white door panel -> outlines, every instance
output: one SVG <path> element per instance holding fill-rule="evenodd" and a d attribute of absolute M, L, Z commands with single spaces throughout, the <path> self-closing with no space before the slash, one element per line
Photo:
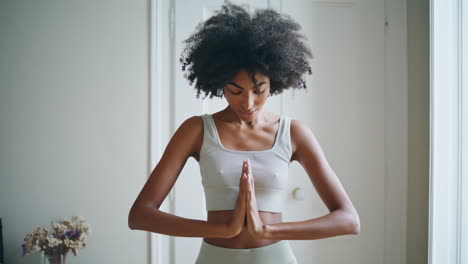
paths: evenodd
<path fill-rule="evenodd" d="M 284 94 L 284 113 L 306 123 L 312 130 L 320 143 L 329 163 L 340 180 L 361 216 L 361 234 L 357 236 L 342 236 L 325 239 L 305 241 L 301 240 L 290 241 L 300 263 L 381 263 L 383 255 L 384 203 L 384 76 L 384 2 L 375 0 L 371 6 L 365 6 L 365 1 L 313 1 L 290 0 L 283 4 L 283 12 L 291 15 L 301 24 L 306 35 L 314 56 L 312 64 L 313 75 L 309 77 L 307 91 L 302 90 Z M 290 165 L 290 188 L 301 187 L 305 193 L 305 199 L 301 201 L 291 199 L 289 210 L 285 211 L 284 221 L 298 221 L 319 217 L 328 213 L 327 209 L 301 165 L 296 162 Z M 362 27 L 364 22 L 372 23 L 372 27 Z M 361 254 L 361 248 L 366 248 L 365 254 Z"/>
<path fill-rule="evenodd" d="M 314 57 L 311 63 L 313 75 L 306 77 L 307 90 L 285 91 L 282 95 L 271 97 L 265 107 L 278 114 L 284 114 L 300 120 L 309 126 L 317 137 L 328 160 L 360 214 L 361 220 L 361 233 L 356 236 L 343 236 L 317 240 L 289 240 L 299 263 L 384 263 L 385 239 L 385 148 L 384 142 L 385 130 L 385 89 L 384 0 L 365 0 L 315 1 L 295 0 L 257 1 L 231 1 L 245 5 L 250 9 L 271 7 L 292 17 L 302 25 L 302 33 L 306 35 Z M 187 0 L 174 0 L 175 20 L 173 46 L 175 50 L 173 69 L 171 76 L 173 89 L 169 101 L 174 127 L 178 127 L 184 120 L 192 116 L 219 111 L 227 105 L 225 99 L 197 99 L 195 90 L 184 77 L 178 59 L 184 47 L 183 41 L 194 31 L 196 25 L 210 16 L 223 4 L 222 0 L 191 1 Z M 283 221 L 302 221 L 329 213 L 300 163 L 293 162 L 290 169 L 288 206 L 283 213 Z M 174 187 L 173 214 L 188 218 L 206 220 L 206 210 L 198 163 L 193 159 L 189 159 Z M 167 253 L 170 263 L 181 264 L 194 263 L 202 238 L 171 237 L 172 242 Z M 304 199 L 294 199 L 292 191 L 299 186 L 304 192 Z"/>

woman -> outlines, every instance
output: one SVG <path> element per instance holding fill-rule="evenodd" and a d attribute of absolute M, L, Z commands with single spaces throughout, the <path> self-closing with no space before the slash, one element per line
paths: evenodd
<path fill-rule="evenodd" d="M 312 58 L 311 52 L 300 40 L 303 36 L 297 33 L 301 27 L 289 17 L 270 9 L 256 10 L 252 17 L 241 7 L 228 2 L 212 17 L 197 27 L 197 31 L 186 40 L 187 46 L 182 55 L 183 71 L 189 65 L 189 74 L 184 76 L 192 83 L 196 80 L 197 98 L 202 91 L 207 95 L 227 98 L 228 107 L 217 113 L 191 117 L 184 121 L 172 137 L 163 155 L 133 205 L 129 215 L 129 228 L 174 236 L 203 237 L 196 264 L 222 263 L 226 264 L 243 263 L 264 263 L 275 264 L 298 263 L 287 240 L 305 240 L 359 233 L 359 217 L 339 180 L 330 167 L 319 144 L 309 128 L 297 120 L 292 120 L 287 116 L 279 116 L 263 108 L 269 96 L 276 95 L 289 88 L 306 88 L 302 75 L 311 71 L 307 58 Z M 171 189 L 189 157 L 194 157 L 199 163 L 208 211 L 208 221 L 183 218 L 160 211 L 160 206 Z M 304 167 L 315 187 L 331 213 L 321 217 L 299 222 L 282 222 L 282 213 L 286 192 L 289 164 L 296 160 Z"/>

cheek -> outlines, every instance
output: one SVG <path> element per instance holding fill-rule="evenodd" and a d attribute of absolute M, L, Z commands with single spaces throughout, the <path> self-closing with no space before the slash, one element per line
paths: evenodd
<path fill-rule="evenodd" d="M 238 97 L 231 95 L 229 95 L 225 94 L 225 98 L 228 104 L 230 105 L 234 105 L 238 104 L 239 100 Z"/>
<path fill-rule="evenodd" d="M 259 100 L 262 104 L 266 103 L 266 102 L 268 98 L 268 94 L 264 93 L 260 98 L 259 96 Z"/>

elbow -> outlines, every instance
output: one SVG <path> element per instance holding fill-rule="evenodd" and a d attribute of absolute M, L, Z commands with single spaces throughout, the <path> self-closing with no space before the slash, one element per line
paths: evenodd
<path fill-rule="evenodd" d="M 351 231 L 353 231 L 350 233 L 356 235 L 360 233 L 360 222 L 359 217 L 356 217 L 356 218 L 353 222 Z"/>
<path fill-rule="evenodd" d="M 345 217 L 346 219 L 346 234 L 351 234 L 355 235 L 360 233 L 360 219 L 358 213 L 357 214 L 356 210 L 345 210 L 347 216 Z"/>
<path fill-rule="evenodd" d="M 130 210 L 128 216 L 128 227 L 132 230 L 144 230 L 145 222 L 145 218 L 146 220 L 149 211 L 153 211 L 155 208 L 159 209 L 159 206 L 157 207 L 152 206 L 150 203 L 135 203 Z"/>
<path fill-rule="evenodd" d="M 132 206 L 128 215 L 128 227 L 132 230 L 138 229 L 135 223 L 137 212 L 137 208 L 136 206 Z"/>
<path fill-rule="evenodd" d="M 356 235 L 360 233 L 360 219 L 358 214 L 356 213 L 351 216 L 350 225 L 350 234 Z"/>
<path fill-rule="evenodd" d="M 133 221 L 133 217 L 132 210 L 130 210 L 128 217 L 128 227 L 132 230 L 136 229 L 135 228 Z"/>

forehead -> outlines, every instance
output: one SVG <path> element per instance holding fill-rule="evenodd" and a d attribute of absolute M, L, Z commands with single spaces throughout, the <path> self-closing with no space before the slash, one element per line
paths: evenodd
<path fill-rule="evenodd" d="M 253 79 L 251 77 L 248 72 L 242 69 L 233 76 L 231 80 L 237 83 L 253 83 Z M 265 75 L 260 72 L 256 72 L 255 74 L 255 78 L 257 82 L 267 81 L 269 80 L 268 76 Z"/>

